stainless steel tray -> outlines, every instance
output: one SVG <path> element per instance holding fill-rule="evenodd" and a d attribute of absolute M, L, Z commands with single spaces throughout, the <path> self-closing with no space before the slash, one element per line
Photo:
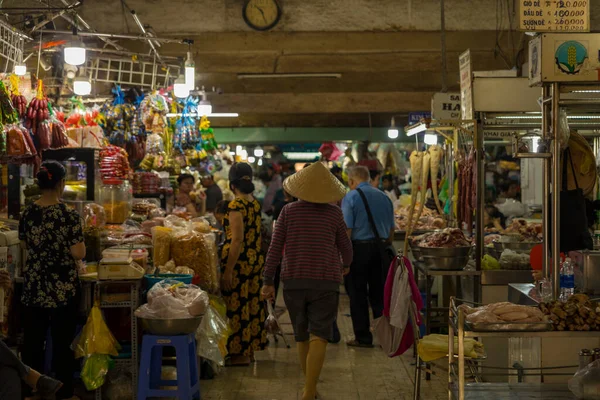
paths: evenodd
<path fill-rule="evenodd" d="M 495 332 L 512 331 L 529 332 L 550 331 L 552 328 L 552 322 L 544 322 L 522 323 L 515 322 L 509 323 L 505 322 L 497 323 L 473 323 L 466 321 L 465 324 L 467 330 L 478 332 Z"/>

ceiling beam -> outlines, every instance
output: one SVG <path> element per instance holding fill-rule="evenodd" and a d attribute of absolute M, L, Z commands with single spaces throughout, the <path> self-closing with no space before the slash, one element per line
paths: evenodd
<path fill-rule="evenodd" d="M 244 94 L 239 93 L 216 95 L 210 98 L 215 112 L 259 113 L 271 114 L 288 113 L 300 114 L 305 113 L 364 113 L 375 112 L 379 113 L 392 112 L 404 112 L 430 110 L 431 106 L 431 99 L 434 92 L 419 92 L 415 92 L 341 93 L 298 93 Z"/>

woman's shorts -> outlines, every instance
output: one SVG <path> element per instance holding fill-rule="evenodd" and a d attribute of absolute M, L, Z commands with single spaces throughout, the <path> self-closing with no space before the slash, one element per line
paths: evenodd
<path fill-rule="evenodd" d="M 294 289 L 286 290 L 285 287 L 283 293 L 285 303 L 291 319 L 294 331 L 296 342 L 308 341 L 311 334 L 329 341 L 333 339 L 333 330 L 334 322 L 337 316 L 339 300 L 339 292 L 335 290 L 320 290 Z"/>

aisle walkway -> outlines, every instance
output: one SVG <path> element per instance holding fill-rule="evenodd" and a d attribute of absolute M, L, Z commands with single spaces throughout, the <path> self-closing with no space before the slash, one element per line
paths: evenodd
<path fill-rule="evenodd" d="M 391 359 L 387 358 L 380 348 L 368 349 L 360 349 L 348 348 L 343 341 L 339 344 L 328 346 L 326 362 L 321 377 L 319 389 L 323 400 L 407 400 L 412 399 L 414 368 L 412 361 L 412 350 L 402 357 Z M 273 344 L 264 352 L 257 354 L 257 362 L 249 367 L 227 367 L 212 381 L 202 381 L 203 400 L 299 400 L 303 382 L 302 375 L 297 359 L 291 327 L 287 313 L 280 320 L 293 349 L 286 349 L 281 340 Z M 447 400 L 447 377 L 441 372 L 428 383 L 423 378 L 422 389 L 422 399 L 433 400 Z M 351 336 L 352 330 L 347 296 L 343 295 L 338 320 L 343 338 Z"/>

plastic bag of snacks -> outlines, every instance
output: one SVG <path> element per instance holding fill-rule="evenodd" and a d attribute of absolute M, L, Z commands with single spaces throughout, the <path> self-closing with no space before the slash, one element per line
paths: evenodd
<path fill-rule="evenodd" d="M 227 343 L 230 332 L 229 324 L 226 315 L 226 308 L 221 299 L 211 296 L 209 305 L 201 323 L 196 333 L 197 345 L 197 354 L 201 357 L 215 362 L 219 365 L 223 366 L 228 353 L 227 348 Z"/>
<path fill-rule="evenodd" d="M 85 223 L 85 226 L 92 226 L 100 228 L 104 227 L 106 224 L 106 214 L 104 209 L 105 208 L 98 204 L 93 203 L 85 205 L 83 215 Z"/>
<path fill-rule="evenodd" d="M 136 310 L 135 315 L 138 317 L 152 319 L 183 319 L 200 316 L 204 314 L 208 306 L 209 299 L 207 293 L 194 285 L 189 285 L 173 280 L 164 280 L 154 285 L 148 292 L 148 303 L 143 305 Z"/>
<path fill-rule="evenodd" d="M 171 238 L 173 230 L 170 228 L 159 226 L 152 228 L 153 250 L 153 257 L 154 265 L 157 266 L 165 265 L 170 259 L 170 252 Z"/>
<path fill-rule="evenodd" d="M 194 270 L 199 286 L 211 293 L 218 292 L 217 253 L 217 246 L 214 234 L 202 234 L 190 229 L 191 225 L 188 222 L 188 230 L 183 229 L 175 230 L 171 242 L 171 257 L 177 266 L 186 266 Z"/>
<path fill-rule="evenodd" d="M 30 135 L 29 134 L 26 129 L 21 126 L 13 123 L 5 128 L 6 133 L 7 155 L 13 158 L 24 158 L 36 156 L 36 150 Z"/>
<path fill-rule="evenodd" d="M 100 172 L 103 179 L 112 178 L 129 179 L 130 174 L 131 172 L 126 151 L 120 147 L 109 145 L 100 151 Z"/>

